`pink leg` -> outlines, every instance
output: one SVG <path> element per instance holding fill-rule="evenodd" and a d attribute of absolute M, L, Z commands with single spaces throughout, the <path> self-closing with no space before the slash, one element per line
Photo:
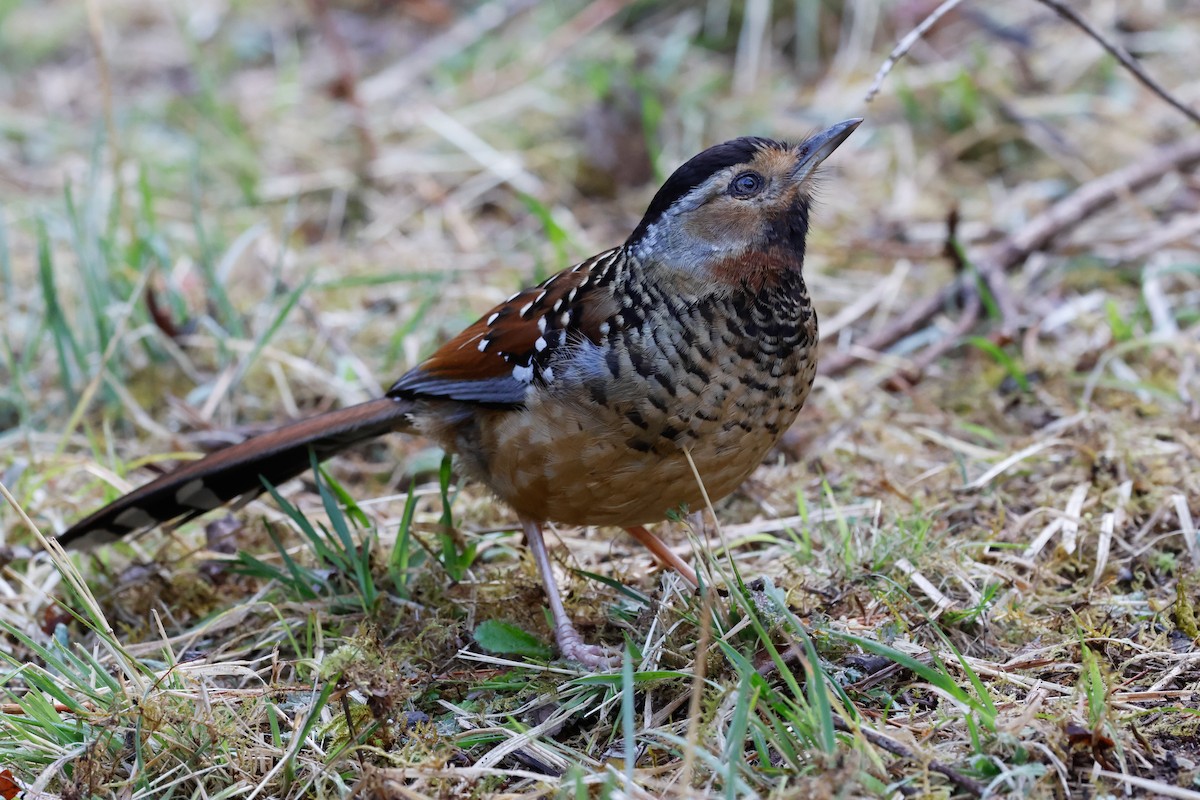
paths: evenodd
<path fill-rule="evenodd" d="M 576 661 L 593 670 L 610 668 L 620 663 L 618 658 L 601 646 L 586 644 L 566 613 L 547 552 L 540 523 L 522 518 L 522 525 L 542 578 L 553 620 L 555 638 L 562 656 L 567 659 Z"/>
<path fill-rule="evenodd" d="M 694 587 L 699 587 L 697 576 L 690 566 L 674 553 L 656 536 L 640 525 L 624 529 L 649 550 L 660 562 L 673 568 Z"/>

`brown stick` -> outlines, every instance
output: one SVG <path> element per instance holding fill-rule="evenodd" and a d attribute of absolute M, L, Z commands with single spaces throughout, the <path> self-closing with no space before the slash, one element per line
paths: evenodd
<path fill-rule="evenodd" d="M 1200 162 L 1200 137 L 1195 137 L 1158 149 L 1145 159 L 1088 182 L 1032 220 L 1012 235 L 1006 238 L 990 249 L 985 259 L 981 259 L 981 269 L 985 267 L 984 261 L 996 262 L 985 266 L 989 269 L 1007 270 L 1020 263 L 1031 253 L 1045 248 L 1052 239 L 1075 226 L 1126 193 L 1139 190 L 1152 181 L 1173 170 L 1186 170 Z"/>
<path fill-rule="evenodd" d="M 978 321 L 982 303 L 978 291 L 969 291 L 965 300 L 964 309 L 950 332 L 937 341 L 929 345 L 911 360 L 901 376 L 905 383 L 910 385 L 918 381 L 925 371 L 940 357 L 959 343 Z"/>
<path fill-rule="evenodd" d="M 959 788 L 978 797 L 983 795 L 985 788 L 982 784 L 962 774 L 953 768 L 936 760 L 926 759 L 899 742 L 882 733 L 862 725 L 853 726 L 841 715 L 835 712 L 831 715 L 834 726 L 839 731 L 853 735 L 860 733 L 875 746 L 901 758 L 920 764 L 925 763 L 928 769 L 942 775 Z M 801 664 L 805 657 L 794 642 L 781 656 L 784 664 Z M 773 660 L 767 660 L 756 670 L 762 677 L 769 678 L 778 671 L 778 663 Z"/>
<path fill-rule="evenodd" d="M 1084 184 L 999 242 L 985 249 L 974 261 L 981 276 L 993 287 L 1000 284 L 1005 274 L 1023 262 L 1030 254 L 1045 249 L 1052 241 L 1127 193 L 1139 190 L 1166 173 L 1176 170 L 1186 170 L 1200 162 L 1200 136 L 1159 149 L 1144 159 Z M 965 302 L 978 292 L 970 273 L 961 276 L 936 294 L 917 303 L 898 319 L 856 343 L 859 350 L 882 351 L 909 335 L 923 328 L 943 309 L 962 296 Z M 861 358 L 850 352 L 836 352 L 822 356 L 820 370 L 825 375 L 835 376 L 844 373 Z M 945 343 L 936 343 L 933 347 L 948 348 Z"/>
<path fill-rule="evenodd" d="M 899 742 L 875 730 L 862 726 L 854 728 L 839 715 L 833 714 L 834 727 L 843 732 L 853 734 L 859 731 L 874 745 L 901 758 L 919 763 L 926 763 L 929 770 L 939 773 L 961 789 L 978 797 L 984 794 L 985 788 L 982 784 L 962 774 L 950 767 L 936 760 L 925 761 L 922 757 Z"/>

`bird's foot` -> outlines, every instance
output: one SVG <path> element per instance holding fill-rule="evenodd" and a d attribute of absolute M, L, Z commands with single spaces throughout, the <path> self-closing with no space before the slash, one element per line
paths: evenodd
<path fill-rule="evenodd" d="M 589 670 L 596 671 L 610 670 L 620 666 L 621 662 L 621 653 L 601 645 L 589 644 L 585 642 L 574 627 L 558 627 L 555 632 L 555 637 L 562 657 L 579 663 Z"/>

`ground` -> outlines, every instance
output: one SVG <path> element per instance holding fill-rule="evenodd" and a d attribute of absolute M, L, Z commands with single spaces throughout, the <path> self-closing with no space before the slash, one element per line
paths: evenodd
<path fill-rule="evenodd" d="M 711 2 L 696 4 L 310 0 L 306 2 L 0 2 L 0 436 L 4 689 L 0 713 L 0 796 L 253 797 L 527 797 L 1200 796 L 1200 653 L 1194 607 L 1200 595 L 1200 172 L 1200 6 L 1181 1 L 1084 2 L 1070 7 L 1162 87 L 1158 93 L 1049 2 L 960 3 L 882 75 L 889 53 L 937 4 Z M 790 140 L 855 115 L 867 119 L 824 171 L 805 270 L 822 322 L 822 374 L 798 423 L 739 493 L 662 528 L 679 553 L 702 564 L 714 588 L 697 596 L 618 531 L 559 528 L 550 536 L 571 612 L 588 636 L 628 652 L 623 670 L 593 676 L 554 658 L 539 583 L 511 513 L 453 473 L 429 443 L 398 437 L 366 447 L 238 511 L 75 554 L 54 549 L 51 534 L 174 462 L 285 420 L 368 399 L 498 300 L 627 237 L 662 177 L 703 146 L 748 133 Z"/>

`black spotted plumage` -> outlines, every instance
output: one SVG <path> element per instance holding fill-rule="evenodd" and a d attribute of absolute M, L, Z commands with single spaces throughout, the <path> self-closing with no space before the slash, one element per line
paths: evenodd
<path fill-rule="evenodd" d="M 552 362 L 562 351 L 585 340 L 597 344 L 604 335 L 604 324 L 613 312 L 606 287 L 622 264 L 623 250 L 615 248 L 598 255 L 531 288 L 518 293 L 498 305 L 391 386 L 389 396 L 408 400 L 437 398 L 485 404 L 495 408 L 523 406 L 531 385 L 553 383 Z"/>
<path fill-rule="evenodd" d="M 700 582 L 690 566 L 642 526 L 729 495 L 748 477 L 795 418 L 815 379 L 817 324 L 801 274 L 812 172 L 860 122 L 850 119 L 808 139 L 798 149 L 767 139 L 747 137 L 710 148 L 684 164 L 663 185 L 625 245 L 606 251 L 500 303 L 406 375 L 382 398 L 298 422 L 187 464 L 96 512 L 60 535 L 63 543 L 103 530 L 119 535 L 176 519 L 188 519 L 291 478 L 353 444 L 394 431 L 427 436 L 456 457 L 462 474 L 487 486 L 520 521 L 543 579 L 560 653 L 594 668 L 612 663 L 603 649 L 584 643 L 564 608 L 542 535 L 544 523 L 622 527 L 695 586 Z M 718 187 L 694 204 L 689 194 L 720 172 L 733 177 L 749 170 L 760 176 L 731 191 Z"/>

